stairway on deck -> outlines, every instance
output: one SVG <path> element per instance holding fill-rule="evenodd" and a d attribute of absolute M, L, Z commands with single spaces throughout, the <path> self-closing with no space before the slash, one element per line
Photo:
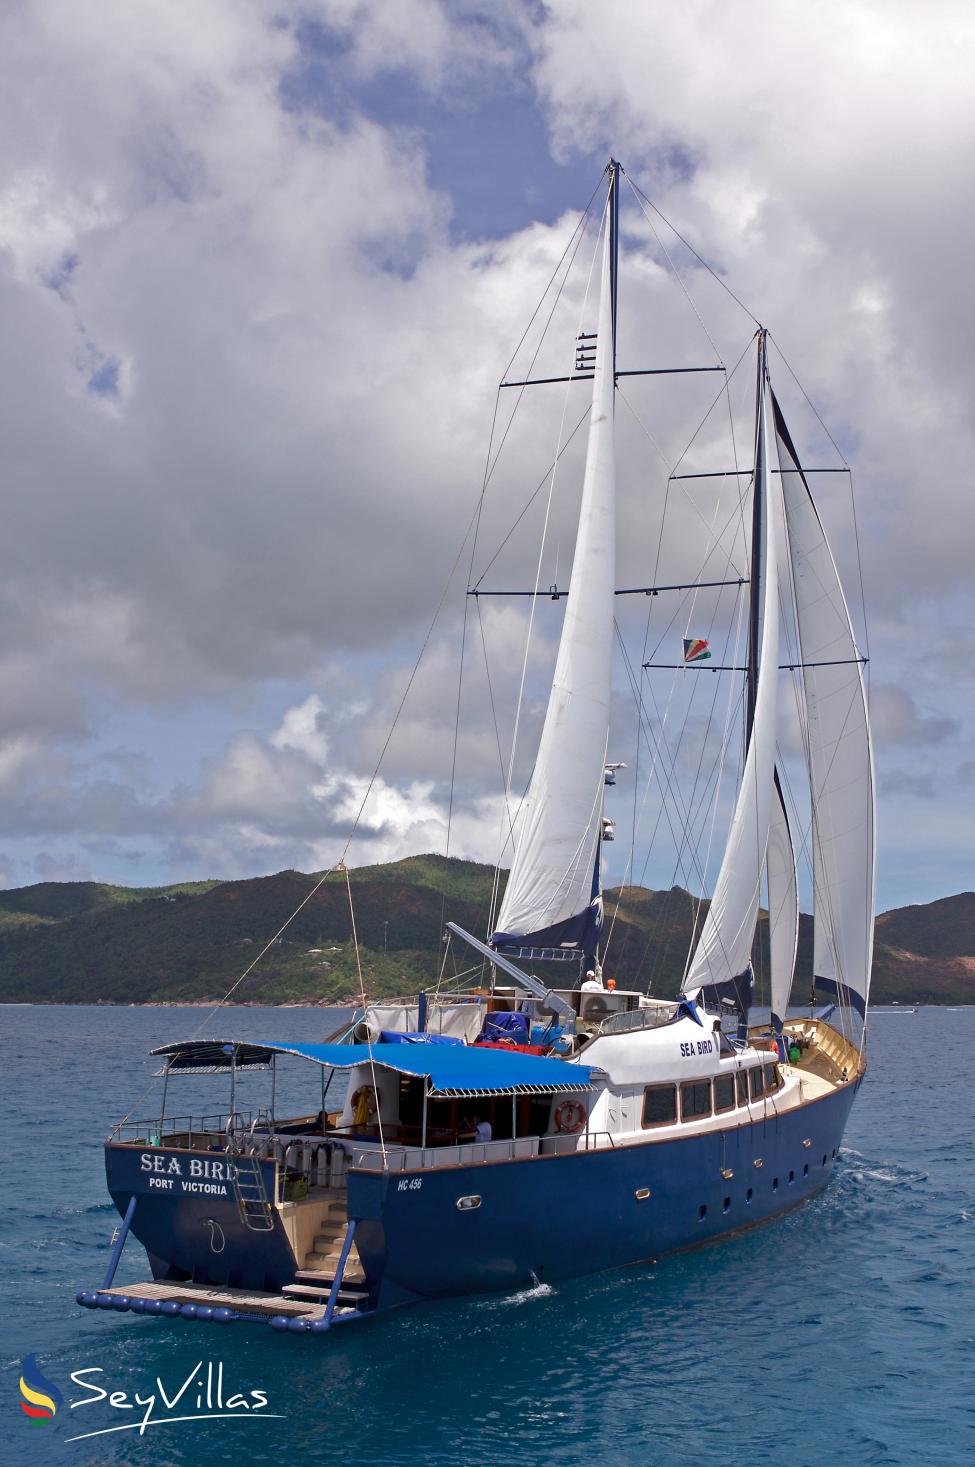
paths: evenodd
<path fill-rule="evenodd" d="M 306 1254 L 303 1267 L 296 1270 L 294 1282 L 283 1287 L 282 1294 L 295 1302 L 326 1303 L 332 1289 L 339 1264 L 348 1224 L 347 1203 L 343 1196 L 332 1198 L 323 1205 L 322 1219 L 314 1240 L 314 1247 Z M 346 1263 L 336 1303 L 336 1313 L 344 1313 L 368 1306 L 368 1291 L 362 1266 L 354 1241 Z"/>

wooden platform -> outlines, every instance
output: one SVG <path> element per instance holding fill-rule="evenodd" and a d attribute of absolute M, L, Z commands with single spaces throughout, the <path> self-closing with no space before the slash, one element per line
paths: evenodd
<path fill-rule="evenodd" d="M 313 1320 L 324 1316 L 324 1303 L 314 1303 L 277 1294 L 254 1292 L 230 1287 L 218 1288 L 188 1283 L 173 1283 L 149 1281 L 123 1287 L 116 1287 L 97 1291 L 102 1294 L 146 1299 L 171 1300 L 181 1304 L 203 1304 L 214 1307 L 225 1307 L 248 1314 L 272 1316 L 301 1317 Z"/>

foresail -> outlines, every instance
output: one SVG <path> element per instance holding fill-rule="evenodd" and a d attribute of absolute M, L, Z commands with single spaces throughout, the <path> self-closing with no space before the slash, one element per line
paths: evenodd
<path fill-rule="evenodd" d="M 875 871 L 873 761 L 862 664 L 836 566 L 784 419 L 773 395 L 773 409 L 784 500 L 801 656 L 806 720 L 806 739 L 811 791 L 814 892 L 814 976 L 817 987 L 866 1013 L 872 960 Z"/>
<path fill-rule="evenodd" d="M 773 1026 L 780 1033 L 785 1019 L 794 976 L 798 936 L 798 908 L 797 877 L 793 844 L 777 770 L 774 776 L 774 790 L 767 856 L 770 968 L 770 1001 Z"/>
<path fill-rule="evenodd" d="M 598 873 L 604 773 L 608 739 L 615 582 L 614 366 L 609 224 L 605 226 L 594 382 L 584 483 L 573 567 L 555 673 L 534 771 L 523 805 L 512 867 L 492 943 L 528 940 L 542 944 L 576 943 L 587 953 L 594 954 L 602 915 Z"/>
<path fill-rule="evenodd" d="M 761 637 L 758 683 L 751 736 L 725 854 L 699 941 L 682 986 L 685 992 L 738 981 L 748 969 L 759 908 L 761 881 L 765 866 L 772 806 L 777 708 L 779 613 L 777 563 L 778 534 L 774 533 L 774 506 L 767 453 L 766 390 L 763 378 L 759 401 L 756 464 L 756 493 L 761 496 L 761 555 L 753 573 L 760 576 Z"/>

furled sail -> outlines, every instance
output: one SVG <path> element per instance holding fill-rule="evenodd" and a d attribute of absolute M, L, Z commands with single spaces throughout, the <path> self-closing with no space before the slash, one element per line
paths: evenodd
<path fill-rule="evenodd" d="M 872 961 L 875 871 L 873 762 L 862 663 L 833 557 L 779 405 L 772 397 L 799 635 L 806 716 L 806 739 L 811 791 L 814 892 L 814 975 L 816 986 L 865 1014 Z"/>
<path fill-rule="evenodd" d="M 793 844 L 777 770 L 774 776 L 774 790 L 767 856 L 770 968 L 770 996 L 772 1023 L 777 1032 L 781 1033 L 793 984 L 798 938 L 798 908 L 797 877 Z"/>
<path fill-rule="evenodd" d="M 492 944 L 517 941 L 551 945 L 575 943 L 588 954 L 594 955 L 602 916 L 598 869 L 605 759 L 607 754 L 613 638 L 615 573 L 614 360 L 610 226 L 607 219 L 604 234 L 596 355 L 585 474 L 573 567 L 555 673 L 534 771 L 522 808 L 514 858 Z"/>
<path fill-rule="evenodd" d="M 766 387 L 763 356 L 757 417 L 755 493 L 759 496 L 761 546 L 757 558 L 753 555 L 752 576 L 759 578 L 758 595 L 760 637 L 757 687 L 750 740 L 726 849 L 702 932 L 683 983 L 685 993 L 716 986 L 730 993 L 729 984 L 741 998 L 740 982 L 750 971 L 750 956 L 757 921 L 762 875 L 765 867 L 772 808 L 777 706 L 779 614 L 776 535 L 767 447 Z"/>

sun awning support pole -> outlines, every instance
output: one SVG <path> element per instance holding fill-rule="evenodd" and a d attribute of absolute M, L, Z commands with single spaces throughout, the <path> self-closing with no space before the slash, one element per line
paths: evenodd
<path fill-rule="evenodd" d="M 513 1090 L 512 1095 L 512 1140 L 516 1139 L 517 1127 L 517 1094 Z"/>
<path fill-rule="evenodd" d="M 231 1079 L 230 1098 L 230 1121 L 236 1114 L 236 1046 L 232 1046 L 231 1053 L 231 1058 L 230 1075 Z"/>
<path fill-rule="evenodd" d="M 421 1149 L 425 1149 L 427 1136 L 427 1118 L 428 1090 L 426 1082 L 424 1082 L 421 1130 Z"/>
<path fill-rule="evenodd" d="M 272 1134 L 275 1126 L 276 1081 L 276 1055 L 272 1055 L 271 1060 L 271 1110 L 270 1121 Z"/>
<path fill-rule="evenodd" d="M 163 1076 L 164 1083 L 163 1084 L 160 1115 L 159 1130 L 159 1140 L 162 1138 L 168 1087 L 168 1082 L 171 1064 L 171 1059 L 167 1058 Z"/>

